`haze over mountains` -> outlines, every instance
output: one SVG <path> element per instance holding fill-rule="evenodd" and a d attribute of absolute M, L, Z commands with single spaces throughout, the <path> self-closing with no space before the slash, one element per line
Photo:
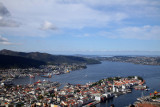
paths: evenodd
<path fill-rule="evenodd" d="M 72 56 L 56 55 L 52 55 L 47 53 L 33 52 L 28 53 L 22 52 L 18 52 L 4 49 L 0 51 L 0 58 L 1 62 L 0 64 L 0 68 L 5 68 L 10 67 L 8 68 L 17 67 L 23 68 L 30 67 L 36 67 L 40 65 L 49 64 L 55 64 L 68 63 L 66 64 L 78 63 L 95 64 L 100 63 L 99 61 L 92 59 L 85 58 L 81 57 Z"/>

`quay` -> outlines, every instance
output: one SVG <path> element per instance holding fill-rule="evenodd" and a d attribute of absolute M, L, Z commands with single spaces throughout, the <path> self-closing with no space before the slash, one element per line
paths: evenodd
<path fill-rule="evenodd" d="M 136 106 L 137 107 L 160 107 L 160 92 L 154 91 L 154 93 L 149 93 L 151 94 L 147 96 L 143 96 L 139 98 L 138 97 L 136 102 L 134 102 L 135 107 Z"/>
<path fill-rule="evenodd" d="M 97 107 L 95 106 L 101 102 L 99 101 L 95 101 L 91 102 L 81 107 Z"/>

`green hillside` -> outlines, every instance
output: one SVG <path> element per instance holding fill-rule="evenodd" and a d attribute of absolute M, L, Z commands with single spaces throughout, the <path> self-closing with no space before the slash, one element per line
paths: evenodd
<path fill-rule="evenodd" d="M 35 67 L 39 67 L 41 65 L 45 65 L 46 63 L 45 62 L 32 59 L 22 57 L 16 56 L 4 55 L 0 55 L 0 68 L 5 68 L 3 69 L 8 68 L 6 69 L 11 68 L 22 68 Z"/>
<path fill-rule="evenodd" d="M 41 61 L 46 62 L 48 64 L 54 64 L 69 63 L 67 64 L 76 63 L 81 63 L 92 64 L 96 64 L 100 63 L 99 61 L 92 59 L 85 58 L 81 57 L 72 56 L 56 55 L 52 55 L 47 53 L 33 52 L 28 53 L 22 52 L 17 52 L 9 50 L 2 50 L 1 49 L 0 54 L 4 55 L 17 56 L 28 58 Z"/>

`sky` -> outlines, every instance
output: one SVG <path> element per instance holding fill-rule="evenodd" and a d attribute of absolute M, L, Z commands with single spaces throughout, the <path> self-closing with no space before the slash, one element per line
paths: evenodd
<path fill-rule="evenodd" d="M 100 55 L 119 54 L 126 54 L 149 55 L 160 55 L 160 0 L 95 0 L 0 0 L 0 50 L 7 49 L 16 51 L 29 52 L 44 52 L 54 54 L 88 54 L 95 55 L 102 54 Z"/>

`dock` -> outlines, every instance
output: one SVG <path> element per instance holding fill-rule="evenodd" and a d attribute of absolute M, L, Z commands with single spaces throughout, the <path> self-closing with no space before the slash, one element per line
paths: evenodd
<path fill-rule="evenodd" d="M 99 101 L 95 101 L 91 102 L 81 107 L 92 107 L 90 106 L 95 107 L 93 106 L 97 107 L 95 106 L 101 102 Z"/>

